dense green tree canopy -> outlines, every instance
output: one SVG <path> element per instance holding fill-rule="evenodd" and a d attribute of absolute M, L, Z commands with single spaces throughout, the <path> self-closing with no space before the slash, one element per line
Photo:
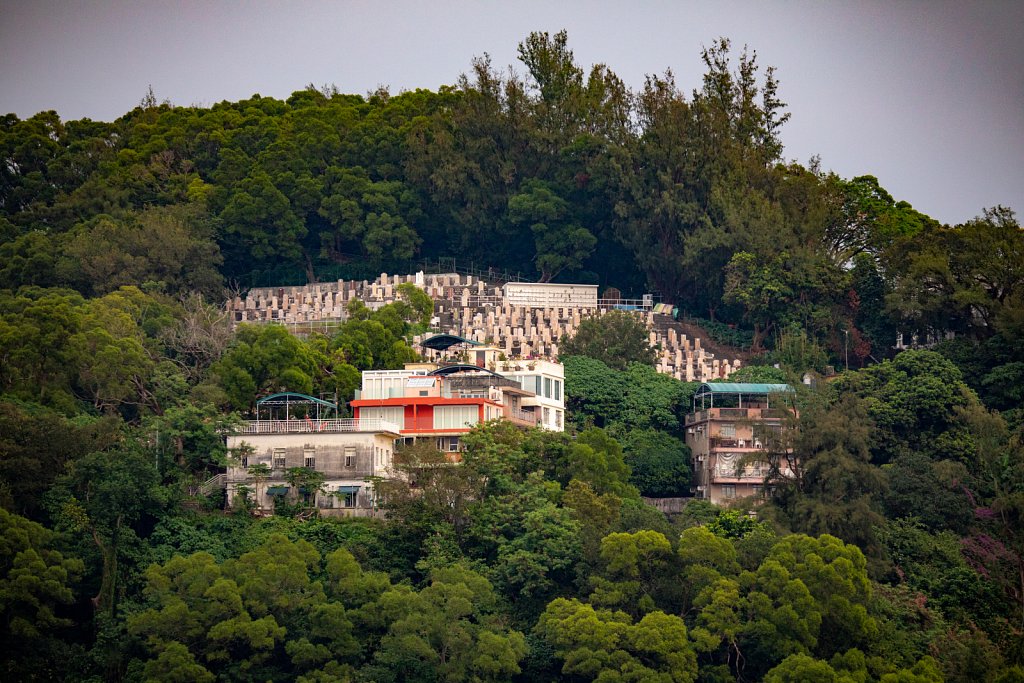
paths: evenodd
<path fill-rule="evenodd" d="M 597 360 L 614 369 L 625 370 L 631 362 L 653 365 L 656 352 L 649 346 L 647 329 L 639 318 L 629 313 L 618 311 L 611 311 L 606 314 L 585 319 L 571 338 L 564 338 L 560 343 L 560 354 L 567 356 L 584 356 Z"/>
<path fill-rule="evenodd" d="M 347 95 L 330 86 L 203 107 L 160 104 L 152 92 L 116 122 L 63 121 L 56 112 L 0 117 L 0 620 L 3 680 L 134 681 L 689 681 L 1000 682 L 1020 680 L 1024 656 L 1024 289 L 1023 233 L 1013 210 L 999 205 L 960 225 L 943 226 L 888 192 L 866 168 L 850 180 L 822 170 L 819 160 L 784 163 L 783 127 L 789 116 L 776 72 L 722 38 L 703 48 L 700 85 L 684 94 L 670 71 L 651 76 L 634 92 L 605 64 L 580 65 L 563 31 L 527 35 L 512 70 L 476 58 L 465 75 L 435 91 Z M 319 517 L 311 499 L 293 492 L 272 517 L 243 505 L 227 511 L 217 477 L 230 459 L 222 435 L 263 396 L 285 389 L 321 396 L 344 409 L 364 370 L 398 368 L 417 357 L 408 342 L 431 325 L 434 303 L 412 284 L 398 287 L 399 300 L 374 311 L 354 301 L 332 333 L 299 337 L 284 326 L 229 326 L 221 301 L 248 288 L 415 272 L 429 259 L 453 258 L 537 281 L 597 283 L 609 298 L 654 294 L 676 309 L 681 329 L 702 326 L 728 357 L 750 360 L 732 381 L 810 381 L 794 397 L 797 410 L 755 455 L 769 462 L 765 499 L 740 499 L 727 509 L 689 498 L 689 453 L 683 441 L 695 386 L 656 373 L 644 318 L 620 310 L 584 320 L 574 338 L 558 341 L 565 367 L 566 433 L 526 430 L 501 421 L 467 433 L 459 465 L 425 440 L 396 454 L 394 478 L 373 482 L 383 507 L 376 518 Z M 294 467 L 285 474 L 294 489 L 323 486 L 317 472 Z M 683 511 L 665 515 L 640 496 L 675 497 Z M 266 486 L 270 467 L 256 466 L 255 487 Z"/>

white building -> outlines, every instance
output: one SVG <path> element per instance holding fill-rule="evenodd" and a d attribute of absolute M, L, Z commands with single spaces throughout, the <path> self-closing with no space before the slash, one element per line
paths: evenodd
<path fill-rule="evenodd" d="M 559 307 L 596 309 L 598 305 L 598 286 L 586 284 L 570 284 L 511 282 L 504 285 L 504 295 L 507 303 L 514 306 L 524 306 L 534 308 L 550 308 Z"/>
<path fill-rule="evenodd" d="M 562 364 L 547 360 L 511 360 L 509 361 L 497 361 L 496 366 L 503 376 L 518 381 L 525 390 L 533 392 L 534 396 L 522 399 L 523 407 L 532 407 L 539 412 L 537 419 L 537 426 L 552 431 L 564 431 L 565 400 L 564 395 L 564 368 Z"/>
<path fill-rule="evenodd" d="M 491 347 L 474 347 L 468 351 L 468 363 L 410 363 L 402 370 L 367 371 L 362 374 L 362 386 L 351 405 L 356 416 L 384 419 L 397 423 L 405 438 L 437 436 L 441 450 L 457 450 L 458 437 L 479 423 L 496 418 L 508 419 L 521 426 L 542 428 L 553 431 L 564 431 L 564 368 L 560 363 L 544 360 L 500 360 L 501 350 Z"/>

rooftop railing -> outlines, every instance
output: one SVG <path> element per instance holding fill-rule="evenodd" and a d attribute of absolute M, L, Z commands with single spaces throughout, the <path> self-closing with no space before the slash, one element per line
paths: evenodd
<path fill-rule="evenodd" d="M 488 295 L 470 295 L 464 300 L 469 308 L 494 307 L 500 307 L 507 304 L 532 308 L 577 308 L 591 310 L 598 309 L 604 311 L 612 310 L 635 311 L 647 311 L 653 308 L 655 302 L 645 299 L 592 299 L 588 301 L 576 300 L 563 300 L 542 295 L 532 297 L 528 296 L 520 296 L 518 301 L 513 304 L 506 296 Z M 456 297 L 454 301 L 457 305 L 461 305 L 463 300 Z"/>
<path fill-rule="evenodd" d="M 395 423 L 384 420 L 370 418 L 346 419 L 260 420 L 249 421 L 240 426 L 234 433 L 239 434 L 278 434 L 301 433 L 346 433 L 369 432 L 385 432 L 400 433 L 400 427 Z"/>
<path fill-rule="evenodd" d="M 745 419 L 754 420 L 780 419 L 790 415 L 794 415 L 796 411 L 786 408 L 769 408 L 762 406 L 740 407 L 714 407 L 696 411 L 686 416 L 686 424 L 689 425 L 711 419 L 734 420 L 741 420 Z"/>

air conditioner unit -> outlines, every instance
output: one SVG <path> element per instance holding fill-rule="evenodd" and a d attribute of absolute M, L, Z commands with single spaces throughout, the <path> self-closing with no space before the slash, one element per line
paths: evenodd
<path fill-rule="evenodd" d="M 706 458 L 706 456 L 704 455 L 700 455 L 697 457 L 697 461 L 700 462 L 704 462 Z"/>
<path fill-rule="evenodd" d="M 692 434 L 696 431 L 693 429 L 695 428 L 691 427 L 687 429 L 687 433 Z"/>
<path fill-rule="evenodd" d="M 706 490 L 706 487 L 704 486 L 698 486 L 696 487 L 698 492 L 702 492 Z"/>

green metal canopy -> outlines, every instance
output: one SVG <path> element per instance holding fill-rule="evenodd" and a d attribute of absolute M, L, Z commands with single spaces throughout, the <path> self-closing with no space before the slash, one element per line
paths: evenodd
<path fill-rule="evenodd" d="M 256 401 L 256 405 L 281 405 L 294 404 L 311 403 L 330 408 L 337 409 L 334 404 L 322 399 L 299 393 L 291 392 L 283 392 L 281 393 L 276 393 Z"/>
<path fill-rule="evenodd" d="M 451 334 L 439 334 L 425 340 L 420 343 L 422 347 L 438 351 L 445 351 L 451 347 L 460 344 L 465 344 L 473 346 L 481 346 L 481 343 Z"/>
<path fill-rule="evenodd" d="M 285 495 L 291 487 L 283 485 L 276 485 L 268 487 L 267 492 L 270 496 Z"/>
<path fill-rule="evenodd" d="M 309 395 L 293 392 L 282 392 L 270 395 L 256 401 L 256 417 L 259 421 L 261 409 L 265 408 L 269 419 L 274 419 L 274 407 L 284 407 L 284 420 L 291 419 L 290 410 L 292 406 L 315 406 L 315 419 L 328 418 L 338 418 L 338 409 L 335 404 Z M 313 412 L 311 408 L 306 414 L 308 416 Z M 326 415 L 321 414 L 326 409 Z"/>
<path fill-rule="evenodd" d="M 361 487 L 359 486 L 339 486 L 337 490 L 338 493 L 348 494 L 349 493 L 358 493 Z"/>
<path fill-rule="evenodd" d="M 795 391 L 789 384 L 749 383 L 721 383 L 713 382 L 703 384 L 697 389 L 697 394 L 755 394 L 788 393 Z"/>
<path fill-rule="evenodd" d="M 705 407 L 705 399 L 710 397 L 710 405 L 714 408 L 716 397 L 723 399 L 735 398 L 741 408 L 745 397 L 764 397 L 766 404 L 772 394 L 791 394 L 795 391 L 789 384 L 750 383 L 703 383 L 696 392 L 693 399 L 695 410 L 699 401 L 701 408 Z"/>

